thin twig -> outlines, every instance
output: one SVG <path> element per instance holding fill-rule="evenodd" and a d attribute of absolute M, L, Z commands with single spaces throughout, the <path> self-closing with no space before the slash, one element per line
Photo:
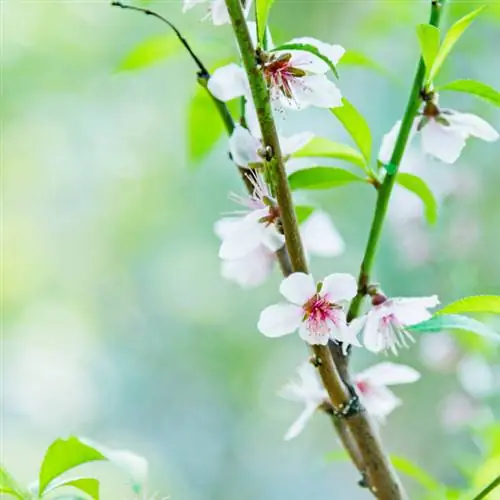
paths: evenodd
<path fill-rule="evenodd" d="M 489 494 L 490 493 L 495 489 L 500 486 L 500 475 L 497 477 L 484 488 L 480 493 L 475 496 L 472 500 L 479 500 L 486 499 Z"/>

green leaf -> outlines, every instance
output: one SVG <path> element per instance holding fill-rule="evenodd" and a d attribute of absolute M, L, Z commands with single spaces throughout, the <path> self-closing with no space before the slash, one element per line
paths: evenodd
<path fill-rule="evenodd" d="M 99 500 L 99 481 L 94 478 L 85 477 L 81 478 L 78 478 L 63 480 L 59 482 L 52 481 L 49 486 L 45 489 L 44 495 L 55 490 L 59 488 L 68 487 L 72 487 L 80 490 L 87 494 L 95 500 Z"/>
<path fill-rule="evenodd" d="M 458 315 L 438 314 L 440 315 L 435 315 L 430 319 L 412 326 L 407 327 L 408 331 L 415 333 L 426 333 L 439 332 L 445 330 L 461 330 L 473 333 L 494 341 L 499 343 L 500 339 L 500 335 L 484 324 L 475 320 L 464 316 Z"/>
<path fill-rule="evenodd" d="M 256 18 L 257 30 L 258 42 L 264 46 L 267 23 L 271 7 L 275 0 L 256 0 L 255 6 L 256 10 Z"/>
<path fill-rule="evenodd" d="M 337 79 L 339 77 L 338 72 L 335 65 L 333 61 L 325 55 L 321 53 L 319 49 L 311 44 L 299 43 L 287 43 L 273 48 L 270 52 L 282 51 L 299 50 L 308 52 L 313 54 L 323 61 L 331 70 Z"/>
<path fill-rule="evenodd" d="M 482 6 L 462 18 L 453 25 L 448 31 L 440 48 L 430 72 L 428 80 L 433 81 L 439 72 L 446 59 L 457 42 L 476 17 L 484 10 L 485 6 Z"/>
<path fill-rule="evenodd" d="M 437 91 L 448 90 L 467 93 L 481 98 L 497 106 L 500 106 L 500 92 L 496 90 L 488 85 L 478 81 L 466 79 L 462 80 L 457 80 L 440 86 L 436 89 Z"/>
<path fill-rule="evenodd" d="M 22 488 L 9 473 L 3 466 L 0 466 L 0 493 L 10 495 L 17 498 L 21 500 L 28 499 L 32 496 Z"/>
<path fill-rule="evenodd" d="M 108 460 L 106 456 L 99 451 L 94 447 L 85 443 L 77 437 L 70 437 L 67 439 L 58 439 L 49 446 L 42 463 L 39 476 L 39 494 L 42 496 L 50 483 L 64 473 L 77 466 L 88 462 L 97 461 Z"/>
<path fill-rule="evenodd" d="M 299 189 L 310 189 L 319 190 L 328 189 L 345 185 L 354 182 L 366 182 L 366 180 L 346 170 L 339 168 L 318 166 L 299 170 L 291 174 L 288 179 L 292 190 Z"/>
<path fill-rule="evenodd" d="M 371 155 L 372 142 L 372 138 L 369 126 L 364 118 L 357 110 L 347 99 L 342 98 L 343 106 L 335 108 L 331 108 L 331 111 L 343 125 L 359 148 L 365 160 L 366 164 L 369 164 Z"/>
<path fill-rule="evenodd" d="M 500 296 L 488 295 L 480 295 L 476 296 L 472 296 L 463 298 L 448 305 L 435 313 L 437 315 L 446 314 L 469 313 L 485 313 L 500 314 Z"/>
<path fill-rule="evenodd" d="M 420 24 L 417 28 L 417 34 L 418 36 L 422 54 L 426 68 L 426 74 L 428 75 L 433 65 L 440 48 L 440 31 L 437 27 L 427 24 Z"/>
<path fill-rule="evenodd" d="M 179 41 L 175 35 L 165 35 L 148 38 L 133 48 L 123 59 L 118 66 L 117 71 L 127 71 L 143 69 L 159 63 L 179 52 L 181 47 Z"/>
<path fill-rule="evenodd" d="M 435 224 L 438 216 L 438 208 L 436 200 L 432 192 L 424 181 L 419 177 L 415 175 L 407 173 L 398 173 L 396 180 L 396 182 L 416 195 L 422 200 L 425 210 L 425 217 L 429 224 Z"/>
<path fill-rule="evenodd" d="M 306 221 L 312 214 L 314 212 L 315 208 L 311 206 L 303 205 L 297 205 L 296 204 L 295 209 L 297 220 L 299 225 Z"/>
<path fill-rule="evenodd" d="M 340 159 L 350 162 L 365 169 L 366 166 L 364 157 L 356 150 L 350 146 L 332 141 L 328 139 L 320 137 L 315 137 L 305 146 L 291 156 L 299 158 L 306 157 L 320 157 Z"/>
<path fill-rule="evenodd" d="M 341 58 L 337 64 L 337 66 L 359 66 L 371 69 L 386 76 L 390 76 L 390 73 L 382 66 L 378 63 L 361 52 L 352 50 L 347 50 Z"/>
<path fill-rule="evenodd" d="M 390 455 L 390 459 L 393 465 L 396 469 L 410 477 L 427 489 L 431 491 L 443 489 L 443 486 L 436 480 L 426 472 L 406 458 L 394 455 Z"/>

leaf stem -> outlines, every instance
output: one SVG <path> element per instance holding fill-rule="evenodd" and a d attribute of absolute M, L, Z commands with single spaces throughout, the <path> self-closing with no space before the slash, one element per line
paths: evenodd
<path fill-rule="evenodd" d="M 292 271 L 308 273 L 307 265 L 301 240 L 292 199 L 271 106 L 269 91 L 265 80 L 257 63 L 257 55 L 252 42 L 240 0 L 225 0 L 248 79 L 265 147 L 268 152 L 268 162 L 266 166 L 275 191 L 281 214 L 282 223 Z M 344 441 L 348 447 L 350 443 L 357 448 L 348 450 L 356 455 L 356 465 L 362 468 L 361 472 L 366 479 L 371 492 L 378 498 L 386 500 L 402 500 L 407 498 L 396 474 L 382 448 L 375 430 L 365 412 L 359 411 L 341 420 L 353 439 Z M 352 393 L 343 381 L 327 346 L 315 345 L 312 348 L 315 364 L 333 406 L 337 412 L 347 408 L 352 402 Z"/>
<path fill-rule="evenodd" d="M 483 489 L 480 493 L 475 496 L 472 500 L 479 500 L 486 499 L 489 493 L 490 493 L 495 489 L 500 486 L 500 475 L 499 475 Z"/>
<path fill-rule="evenodd" d="M 389 202 L 401 162 L 409 140 L 410 133 L 421 103 L 421 91 L 424 84 L 426 70 L 424 60 L 421 56 L 418 66 L 409 98 L 390 162 L 392 169 L 391 173 L 387 172 L 386 176 L 378 191 L 377 201 L 373 219 L 358 279 L 358 292 L 351 304 L 348 314 L 349 321 L 358 316 L 361 304 L 366 293 L 366 287 L 369 283 L 375 257 L 377 252 Z M 445 0 L 432 0 L 431 14 L 429 24 L 438 28 Z"/>

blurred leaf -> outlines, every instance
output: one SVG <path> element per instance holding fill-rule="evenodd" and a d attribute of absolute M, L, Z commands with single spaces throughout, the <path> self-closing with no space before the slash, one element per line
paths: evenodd
<path fill-rule="evenodd" d="M 312 189 L 317 190 L 328 189 L 341 186 L 354 182 L 366 182 L 366 180 L 344 169 L 332 167 L 323 167 L 319 166 L 300 170 L 291 174 L 288 179 L 292 190 L 299 189 Z"/>
<path fill-rule="evenodd" d="M 433 81 L 439 72 L 443 64 L 453 48 L 463 34 L 477 16 L 484 10 L 485 6 L 482 6 L 462 18 L 458 21 L 448 30 L 430 71 L 429 77 L 429 81 Z"/>
<path fill-rule="evenodd" d="M 473 479 L 474 487 L 478 490 L 475 496 L 468 497 L 474 500 L 484 499 L 493 500 L 499 500 L 500 498 L 499 480 L 500 462 L 500 456 L 498 455 L 483 461 L 483 462 L 476 472 Z M 488 486 L 490 486 L 494 489 L 489 489 Z"/>
<path fill-rule="evenodd" d="M 78 437 L 70 437 L 67 439 L 58 439 L 49 446 L 42 463 L 39 476 L 39 493 L 41 497 L 44 494 L 49 484 L 61 475 L 79 465 L 93 461 L 108 460 L 106 456 L 93 447 L 83 442 Z"/>
<path fill-rule="evenodd" d="M 288 43 L 275 47 L 269 52 L 282 51 L 299 50 L 304 51 L 311 53 L 323 61 L 330 68 L 334 75 L 338 78 L 338 73 L 335 64 L 326 55 L 322 54 L 318 48 L 310 44 L 300 43 Z"/>
<path fill-rule="evenodd" d="M 426 74 L 429 74 L 439 51 L 440 43 L 440 31 L 437 27 L 427 24 L 421 24 L 417 26 L 417 34 L 418 36 L 422 54 L 426 68 Z"/>
<path fill-rule="evenodd" d="M 66 487 L 72 487 L 80 490 L 92 497 L 95 500 L 99 500 L 99 481 L 94 478 L 76 478 L 72 479 L 69 479 L 58 482 L 52 482 L 46 489 L 44 495 L 55 490 L 59 488 Z"/>
<path fill-rule="evenodd" d="M 337 66 L 345 65 L 354 66 L 359 66 L 371 69 L 386 76 L 391 76 L 387 69 L 378 63 L 361 52 L 352 50 L 347 50 L 338 62 Z"/>
<path fill-rule="evenodd" d="M 259 43 L 264 44 L 264 40 L 266 32 L 267 23 L 271 7 L 274 1 L 275 0 L 255 0 L 256 17 L 257 31 L 258 39 Z"/>
<path fill-rule="evenodd" d="M 390 459 L 394 467 L 399 471 L 405 474 L 415 480 L 425 488 L 431 491 L 436 490 L 442 490 L 444 486 L 426 472 L 406 458 L 394 455 L 390 455 Z"/>
<path fill-rule="evenodd" d="M 407 327 L 408 331 L 415 333 L 426 333 L 439 332 L 445 330 L 462 330 L 470 332 L 498 342 L 500 341 L 500 335 L 484 324 L 476 320 L 464 316 L 456 315 L 435 315 L 430 319 L 420 323 Z"/>
<path fill-rule="evenodd" d="M 161 62 L 180 51 L 181 46 L 177 37 L 174 34 L 168 35 L 157 36 L 146 39 L 132 49 L 119 64 L 117 69 L 120 71 L 128 71 L 146 68 Z"/>
<path fill-rule="evenodd" d="M 3 466 L 0 466 L 0 494 L 10 495 L 21 500 L 28 499 L 30 498 L 30 495 L 21 487 L 7 471 Z"/>
<path fill-rule="evenodd" d="M 435 198 L 432 192 L 425 182 L 419 177 L 415 175 L 407 173 L 398 173 L 396 180 L 398 184 L 407 189 L 419 197 L 423 202 L 425 210 L 425 216 L 428 223 L 432 225 L 436 223 L 438 216 L 438 206 Z"/>
<path fill-rule="evenodd" d="M 195 92 L 194 96 L 189 105 L 188 114 L 188 142 L 189 154 L 191 161 L 198 162 L 206 156 L 225 132 L 224 124 L 217 112 L 211 97 L 205 88 L 198 86 Z"/>
<path fill-rule="evenodd" d="M 334 158 L 348 161 L 364 168 L 365 166 L 365 161 L 362 155 L 356 150 L 350 146 L 332 141 L 328 139 L 320 137 L 314 137 L 306 146 L 292 155 L 294 157 L 323 157 Z"/>
<path fill-rule="evenodd" d="M 463 298 L 448 305 L 435 313 L 436 315 L 445 314 L 468 313 L 487 313 L 500 314 L 500 296 L 486 295 L 481 295 L 477 296 L 472 296 Z"/>
<path fill-rule="evenodd" d="M 372 139 L 370 129 L 365 119 L 347 99 L 343 98 L 342 101 L 344 106 L 330 109 L 331 111 L 343 125 L 354 141 L 357 145 L 365 159 L 366 164 L 369 164 L 371 155 Z"/>
<path fill-rule="evenodd" d="M 497 106 L 500 106 L 500 93 L 496 90 L 488 85 L 478 81 L 465 79 L 463 80 L 457 80 L 440 86 L 436 89 L 437 91 L 448 90 L 467 93 L 480 97 Z"/>
<path fill-rule="evenodd" d="M 311 206 L 303 205 L 297 205 L 296 204 L 295 209 L 297 220 L 299 225 L 306 221 L 312 214 L 314 212 L 315 208 Z"/>

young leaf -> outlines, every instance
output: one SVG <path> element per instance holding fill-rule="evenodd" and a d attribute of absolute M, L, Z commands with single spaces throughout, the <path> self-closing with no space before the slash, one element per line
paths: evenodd
<path fill-rule="evenodd" d="M 331 108 L 331 111 L 343 125 L 359 148 L 365 160 L 366 164 L 369 164 L 371 155 L 372 139 L 370 129 L 365 119 L 347 99 L 342 98 L 343 106 L 335 108 Z"/>
<path fill-rule="evenodd" d="M 375 71 L 386 76 L 391 76 L 389 72 L 382 66 L 378 63 L 361 52 L 352 50 L 347 50 L 339 61 L 337 66 L 359 66 L 374 70 Z"/>
<path fill-rule="evenodd" d="M 270 10 L 274 0 L 256 0 L 255 6 L 256 10 L 256 23 L 257 25 L 258 43 L 263 44 Z"/>
<path fill-rule="evenodd" d="M 311 44 L 299 43 L 287 43 L 274 48 L 269 52 L 282 51 L 299 50 L 308 52 L 313 54 L 324 62 L 331 70 L 336 77 L 339 78 L 339 76 L 335 65 L 333 61 L 325 55 L 321 53 L 319 49 Z"/>
<path fill-rule="evenodd" d="M 436 223 L 438 215 L 438 208 L 436 200 L 432 192 L 424 181 L 419 177 L 415 175 L 407 173 L 399 173 L 396 178 L 396 182 L 405 188 L 417 195 L 423 202 L 425 210 L 425 216 L 428 223 L 432 225 Z"/>
<path fill-rule="evenodd" d="M 465 79 L 463 80 L 457 80 L 440 86 L 436 89 L 437 91 L 448 90 L 466 93 L 482 98 L 495 105 L 500 107 L 500 92 L 496 90 L 488 85 L 478 81 Z"/>
<path fill-rule="evenodd" d="M 439 332 L 445 330 L 461 330 L 471 332 L 494 341 L 496 342 L 500 342 L 500 335 L 484 324 L 473 319 L 459 315 L 444 314 L 432 316 L 432 318 L 423 322 L 407 327 L 408 331 L 412 333 L 424 333 Z"/>
<path fill-rule="evenodd" d="M 139 70 L 159 63 L 170 57 L 180 51 L 181 46 L 176 36 L 172 35 L 167 35 L 152 37 L 145 40 L 133 48 L 124 58 L 118 66 L 117 70 L 122 71 Z"/>
<path fill-rule="evenodd" d="M 500 296 L 488 295 L 480 295 L 476 296 L 472 296 L 463 298 L 448 305 L 435 313 L 437 315 L 446 314 L 469 313 L 485 313 L 500 314 Z"/>
<path fill-rule="evenodd" d="M 295 209 L 297 220 L 299 225 L 306 221 L 312 214 L 314 212 L 315 208 L 311 206 L 303 205 L 297 205 L 296 204 Z"/>
<path fill-rule="evenodd" d="M 309 143 L 291 156 L 300 158 L 305 157 L 322 157 L 339 159 L 348 161 L 365 169 L 366 166 L 364 158 L 359 152 L 350 146 L 332 141 L 328 139 L 320 137 L 314 137 Z"/>
<path fill-rule="evenodd" d="M 425 471 L 407 459 L 401 456 L 391 455 L 390 458 L 393 465 L 397 470 L 407 475 L 422 485 L 422 486 L 430 491 L 435 491 L 443 489 L 442 485 Z"/>
<path fill-rule="evenodd" d="M 322 190 L 342 186 L 349 183 L 356 182 L 366 182 L 366 180 L 344 169 L 331 167 L 323 167 L 319 166 L 305 169 L 298 170 L 290 175 L 288 179 L 292 190 L 299 189 L 307 189 Z"/>
<path fill-rule="evenodd" d="M 485 6 L 482 6 L 462 18 L 453 25 L 448 31 L 436 57 L 428 78 L 429 81 L 433 81 L 437 75 L 446 59 L 457 42 L 476 17 L 484 10 Z"/>
<path fill-rule="evenodd" d="M 45 489 L 44 495 L 55 490 L 59 488 L 68 487 L 72 487 L 78 489 L 83 492 L 89 495 L 93 500 L 99 500 L 99 482 L 96 478 L 81 477 L 83 478 L 78 478 L 63 480 L 59 482 L 53 482 Z"/>
<path fill-rule="evenodd" d="M 108 460 L 108 458 L 94 447 L 87 444 L 76 437 L 71 437 L 67 439 L 58 439 L 50 445 L 46 453 L 41 466 L 39 476 L 39 496 L 43 495 L 51 482 L 67 471 L 79 465 L 90 462 Z"/>
<path fill-rule="evenodd" d="M 426 73 L 429 74 L 439 50 L 440 44 L 440 31 L 437 27 L 427 24 L 420 24 L 417 28 L 417 34 L 418 36 L 422 54 L 426 68 Z"/>
<path fill-rule="evenodd" d="M 0 466 L 0 494 L 10 495 L 18 499 L 23 500 L 29 498 L 29 496 L 7 471 L 4 467 Z"/>

